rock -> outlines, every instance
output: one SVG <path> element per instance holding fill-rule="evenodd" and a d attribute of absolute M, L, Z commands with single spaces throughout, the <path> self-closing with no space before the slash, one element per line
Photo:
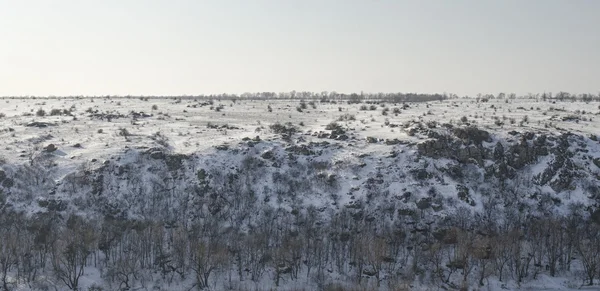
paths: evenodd
<path fill-rule="evenodd" d="M 188 156 L 181 154 L 173 154 L 169 155 L 165 155 L 165 162 L 167 166 L 167 168 L 171 171 L 175 171 L 183 169 L 183 162 L 186 158 Z"/>
<path fill-rule="evenodd" d="M 504 158 L 505 153 L 504 152 L 504 148 L 502 144 L 503 143 L 497 142 L 494 148 L 493 157 L 495 161 L 498 161 Z"/>
<path fill-rule="evenodd" d="M 270 160 L 274 158 L 274 155 L 272 151 L 266 151 L 262 153 L 261 156 L 264 159 Z"/>
<path fill-rule="evenodd" d="M 375 276 L 377 273 L 378 272 L 374 270 L 376 269 L 365 269 L 364 271 L 363 269 L 363 274 L 367 276 Z"/>
<path fill-rule="evenodd" d="M 60 212 L 66 210 L 68 205 L 67 204 L 65 201 L 53 199 L 49 199 L 51 200 L 47 200 L 45 206 L 39 205 L 46 208 L 50 211 L 55 211 Z"/>
<path fill-rule="evenodd" d="M 526 132 L 523 136 L 524 139 L 527 140 L 533 140 L 534 136 L 535 138 L 535 133 L 533 132 Z"/>
<path fill-rule="evenodd" d="M 366 138 L 367 143 L 377 143 L 379 141 L 378 138 L 372 137 L 370 136 Z"/>
<path fill-rule="evenodd" d="M 491 137 L 489 132 L 479 129 L 473 126 L 461 128 L 454 128 L 452 131 L 455 136 L 463 140 L 472 142 L 479 145 L 483 142 L 491 142 Z"/>
<path fill-rule="evenodd" d="M 225 151 L 229 149 L 229 145 L 225 144 L 221 144 L 223 145 L 219 145 L 215 146 L 215 149 L 222 151 Z"/>
<path fill-rule="evenodd" d="M 5 178 L 2 182 L 2 186 L 6 188 L 11 188 L 14 184 L 14 183 L 13 179 L 9 178 Z"/>
<path fill-rule="evenodd" d="M 457 165 L 450 165 L 449 167 L 444 170 L 449 177 L 455 180 L 461 181 L 464 177 L 463 170 L 461 166 Z"/>
<path fill-rule="evenodd" d="M 154 151 L 152 152 L 151 152 L 149 156 L 151 157 L 149 158 L 156 159 L 164 159 L 165 157 L 165 156 L 164 152 L 160 151 Z"/>
<path fill-rule="evenodd" d="M 423 169 L 413 169 L 415 170 L 411 170 L 410 172 L 414 179 L 419 180 L 425 180 L 431 178 L 432 176 L 427 170 Z"/>
<path fill-rule="evenodd" d="M 346 208 L 353 209 L 361 209 L 362 207 L 361 203 L 358 201 L 354 202 L 350 202 L 349 204 L 345 205 Z"/>
<path fill-rule="evenodd" d="M 431 198 L 427 197 L 428 198 L 423 198 L 419 200 L 416 204 L 418 209 L 419 209 L 423 210 L 428 208 L 431 207 Z"/>
<path fill-rule="evenodd" d="M 49 152 L 53 152 L 57 150 L 58 149 L 54 144 L 50 144 L 44 148 L 45 151 L 51 153 Z"/>
<path fill-rule="evenodd" d="M 363 211 L 359 211 L 351 215 L 354 220 L 357 221 L 362 220 L 364 216 L 364 212 Z"/>
<path fill-rule="evenodd" d="M 314 155 L 315 153 L 309 148 L 305 145 L 295 145 L 286 148 L 286 151 L 292 153 L 308 156 L 309 155 Z"/>
<path fill-rule="evenodd" d="M 395 139 L 386 139 L 385 142 L 386 145 L 395 145 L 400 143 L 400 139 L 399 141 L 396 137 Z"/>
<path fill-rule="evenodd" d="M 30 127 L 44 128 L 49 126 L 53 126 L 55 124 L 44 122 L 32 122 L 30 123 L 25 126 Z"/>
<path fill-rule="evenodd" d="M 398 209 L 398 215 L 401 216 L 411 216 L 415 214 L 415 211 L 413 209 L 409 209 L 405 208 L 403 209 Z"/>
<path fill-rule="evenodd" d="M 593 221 L 598 224 L 600 224 L 600 209 L 596 209 L 596 210 L 592 212 L 590 217 L 592 221 Z"/>
<path fill-rule="evenodd" d="M 470 197 L 469 190 L 466 186 L 458 184 L 457 186 L 456 184 L 457 195 L 459 199 L 471 205 L 472 206 L 476 205 L 475 204 L 474 200 Z"/>

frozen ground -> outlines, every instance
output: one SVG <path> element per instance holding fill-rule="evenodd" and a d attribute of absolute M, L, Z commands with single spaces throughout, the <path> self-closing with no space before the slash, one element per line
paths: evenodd
<path fill-rule="evenodd" d="M 355 130 L 355 134 L 362 139 L 370 136 L 382 139 L 396 138 L 416 143 L 418 138 L 408 136 L 405 131 L 385 125 L 386 123 L 403 125 L 415 120 L 459 123 L 461 117 L 466 116 L 469 124 L 475 124 L 485 129 L 504 132 L 515 130 L 534 129 L 544 132 L 570 131 L 576 133 L 590 134 L 597 133 L 600 123 L 598 104 L 577 102 L 547 102 L 531 100 L 491 100 L 485 103 L 479 103 L 471 99 L 462 99 L 420 103 L 408 103 L 405 109 L 402 104 L 385 104 L 390 110 L 386 116 L 382 115 L 383 107 L 375 105 L 376 110 L 360 110 L 361 106 L 371 106 L 367 104 L 347 104 L 341 101 L 336 104 L 315 102 L 316 110 L 309 105 L 303 112 L 296 111 L 301 101 L 295 100 L 213 100 L 213 106 L 203 99 L 150 99 L 144 102 L 138 98 L 64 98 L 40 99 L 1 99 L 0 113 L 5 115 L 2 120 L 0 156 L 11 162 L 25 161 L 30 157 L 36 146 L 52 143 L 61 149 L 63 157 L 74 162 L 101 159 L 122 150 L 127 146 L 134 147 L 153 146 L 156 142 L 155 134 L 159 133 L 168 139 L 174 152 L 189 153 L 203 151 L 222 144 L 236 144 L 241 138 L 260 135 L 262 139 L 275 137 L 267 129 L 270 124 L 291 122 L 306 133 L 323 131 L 327 124 L 347 114 L 353 115 L 356 120 L 339 122 Z M 73 116 L 48 116 L 53 109 L 70 110 Z M 39 128 L 26 126 L 34 122 L 48 123 L 49 127 Z M 142 113 L 150 115 L 132 120 L 131 112 Z M 109 120 L 100 118 L 101 114 L 121 116 Z M 227 125 L 236 129 L 218 128 L 207 128 L 208 123 L 220 127 Z M 35 116 L 39 109 L 46 110 L 46 117 Z M 562 121 L 571 116 L 580 116 L 580 120 Z M 121 129 L 126 129 L 131 135 L 127 138 L 122 135 Z M 400 114 L 393 114 L 393 108 L 399 108 Z M 495 118 L 504 124 L 498 127 Z M 221 105 L 221 111 L 214 110 Z M 528 121 L 522 123 L 524 116 Z M 82 147 L 74 147 L 78 143 Z"/>

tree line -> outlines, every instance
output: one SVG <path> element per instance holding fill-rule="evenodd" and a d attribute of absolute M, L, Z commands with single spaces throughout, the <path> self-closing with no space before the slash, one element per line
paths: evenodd
<path fill-rule="evenodd" d="M 582 284 L 592 285 L 600 275 L 600 227 L 593 219 L 585 217 L 583 208 L 573 207 L 568 216 L 532 217 L 515 210 L 506 210 L 505 215 L 473 213 L 462 208 L 454 215 L 437 224 L 421 224 L 418 213 L 413 213 L 402 222 L 391 223 L 386 217 L 358 217 L 349 211 L 341 210 L 324 223 L 317 207 L 291 213 L 282 209 L 265 209 L 246 230 L 222 227 L 217 216 L 191 223 L 110 219 L 90 219 L 73 214 L 65 218 L 58 213 L 45 213 L 31 217 L 19 212 L 3 211 L 0 215 L 0 273 L 2 290 L 11 290 L 18 284 L 36 285 L 42 276 L 52 275 L 61 289 L 78 290 L 86 266 L 98 268 L 109 289 L 129 290 L 134 287 L 145 286 L 158 278 L 167 284 L 180 280 L 193 281 L 192 287 L 201 290 L 212 287 L 238 289 L 246 282 L 258 282 L 267 278 L 275 286 L 302 279 L 316 283 L 322 291 L 335 285 L 330 281 L 330 274 L 340 274 L 350 286 L 386 287 L 392 290 L 416 280 L 424 284 L 453 286 L 457 288 L 473 285 L 485 285 L 491 275 L 502 281 L 511 280 L 521 283 L 536 279 L 541 273 L 553 276 L 578 276 Z"/>

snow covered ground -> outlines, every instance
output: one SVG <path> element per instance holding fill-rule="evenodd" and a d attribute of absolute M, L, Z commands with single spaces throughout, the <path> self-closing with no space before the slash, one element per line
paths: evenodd
<path fill-rule="evenodd" d="M 342 101 L 336 104 L 315 102 L 316 110 L 310 104 L 301 112 L 297 112 L 300 100 L 213 100 L 211 105 L 205 99 L 150 99 L 144 102 L 138 98 L 61 98 L 11 99 L 3 98 L 1 102 L 0 113 L 7 115 L 1 119 L 2 124 L 0 156 L 9 161 L 26 161 L 36 146 L 52 143 L 60 148 L 65 159 L 80 161 L 103 158 L 122 150 L 127 146 L 153 146 L 156 142 L 153 136 L 158 133 L 167 138 L 175 152 L 188 153 L 203 151 L 218 145 L 229 143 L 236 144 L 241 138 L 259 135 L 264 139 L 275 136 L 266 130 L 270 124 L 291 122 L 295 125 L 305 124 L 299 128 L 306 133 L 322 131 L 327 124 L 347 114 L 354 116 L 356 120 L 339 122 L 355 130 L 356 135 L 362 138 L 369 136 L 384 139 L 395 138 L 415 142 L 419 139 L 409 136 L 402 130 L 385 126 L 387 121 L 391 124 L 404 125 L 411 121 L 459 122 L 466 115 L 469 124 L 475 124 L 483 128 L 508 132 L 512 130 L 534 129 L 545 132 L 570 131 L 575 133 L 594 134 L 598 132 L 600 121 L 598 104 L 577 102 L 545 102 L 526 99 L 506 100 L 499 99 L 481 103 L 471 99 L 461 99 L 420 103 L 408 103 L 405 110 L 402 104 L 387 104 L 383 107 L 375 105 L 376 110 L 359 110 L 365 103 L 349 105 Z M 69 110 L 73 116 L 49 116 L 52 109 Z M 49 123 L 49 127 L 39 128 L 26 126 L 33 122 Z M 131 112 L 151 115 L 132 121 Z M 235 129 L 207 128 L 208 123 L 220 127 L 227 125 Z M 126 129 L 131 135 L 127 139 L 121 135 L 120 129 Z M 580 121 L 562 121 L 571 116 L 580 116 Z M 36 116 L 36 112 L 41 109 L 46 112 L 46 116 Z M 102 114 L 124 117 L 101 118 Z M 386 116 L 382 115 L 383 108 L 390 108 Z M 399 108 L 400 114 L 393 114 L 393 108 Z M 497 126 L 495 117 L 504 125 Z M 527 122 L 521 123 L 526 116 Z M 73 147 L 79 143 L 82 147 Z M 214 109 L 223 106 L 219 111 Z"/>

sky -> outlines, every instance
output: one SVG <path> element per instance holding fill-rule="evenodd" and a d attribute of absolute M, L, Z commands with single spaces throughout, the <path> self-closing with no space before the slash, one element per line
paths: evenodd
<path fill-rule="evenodd" d="M 187 95 L 252 92 L 279 92 L 298 91 L 455 93 L 460 96 L 484 93 L 514 92 L 518 94 L 566 91 L 573 93 L 600 93 L 600 0 L 279 0 L 0 0 L 0 96 L 133 95 Z"/>

